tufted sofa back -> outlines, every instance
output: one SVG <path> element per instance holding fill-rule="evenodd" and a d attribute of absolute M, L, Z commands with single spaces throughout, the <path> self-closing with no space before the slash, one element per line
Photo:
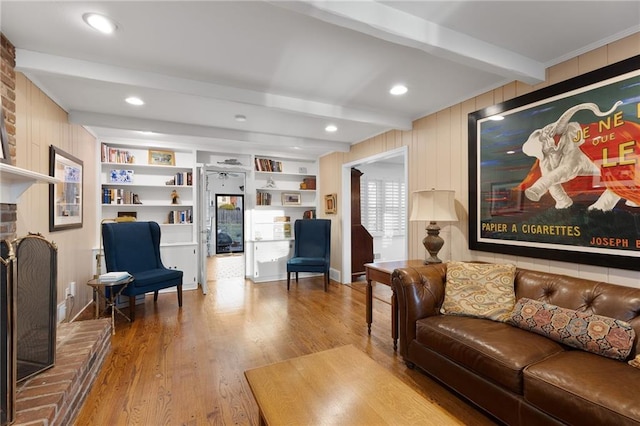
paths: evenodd
<path fill-rule="evenodd" d="M 627 287 L 579 278 L 518 268 L 516 272 L 515 285 L 516 300 L 523 297 L 530 298 L 577 311 L 605 316 L 625 321 L 631 324 L 636 333 L 635 351 L 632 356 L 640 352 L 640 288 Z"/>

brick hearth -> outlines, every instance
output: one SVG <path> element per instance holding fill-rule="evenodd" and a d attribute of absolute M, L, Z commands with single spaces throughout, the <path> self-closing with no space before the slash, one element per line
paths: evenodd
<path fill-rule="evenodd" d="M 107 355 L 111 349 L 111 326 L 109 318 L 60 324 L 57 329 L 57 337 L 55 366 L 19 384 L 16 397 L 16 417 L 14 425 L 65 425 L 72 424 Z"/>

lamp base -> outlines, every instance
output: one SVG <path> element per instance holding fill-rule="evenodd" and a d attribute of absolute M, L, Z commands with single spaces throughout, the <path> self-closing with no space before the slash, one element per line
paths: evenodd
<path fill-rule="evenodd" d="M 444 241 L 439 235 L 440 228 L 435 221 L 431 221 L 429 225 L 426 227 L 427 235 L 423 240 L 423 244 L 430 256 L 426 260 L 425 258 L 424 264 L 435 264 L 442 263 L 442 260 L 437 257 L 437 255 L 444 243 Z"/>

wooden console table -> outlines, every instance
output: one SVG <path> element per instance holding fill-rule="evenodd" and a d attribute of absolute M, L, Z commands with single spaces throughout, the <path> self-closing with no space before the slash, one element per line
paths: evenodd
<path fill-rule="evenodd" d="M 366 291 L 366 318 L 368 329 L 368 334 L 371 334 L 372 314 L 372 280 L 386 285 L 391 286 L 391 276 L 394 270 L 400 268 L 424 266 L 424 260 L 415 259 L 413 260 L 405 260 L 371 263 L 365 264 L 365 268 L 367 284 Z M 395 292 L 393 292 L 391 303 L 392 311 L 392 318 L 391 322 L 394 350 L 397 350 L 398 330 L 397 324 L 398 318 L 397 298 Z"/>

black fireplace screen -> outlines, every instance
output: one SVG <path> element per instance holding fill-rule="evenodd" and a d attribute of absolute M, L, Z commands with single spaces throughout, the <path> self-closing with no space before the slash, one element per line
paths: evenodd
<path fill-rule="evenodd" d="M 0 425 L 5 426 L 13 421 L 15 413 L 15 399 L 16 383 L 53 366 L 55 357 L 56 329 L 57 247 L 36 233 L 10 242 L 0 240 L 0 392 Z"/>
<path fill-rule="evenodd" d="M 55 246 L 39 235 L 31 234 L 18 240 L 16 244 L 17 312 L 16 330 L 17 344 L 17 380 L 20 381 L 53 366 L 55 357 L 56 325 L 56 308 L 57 250 Z"/>

